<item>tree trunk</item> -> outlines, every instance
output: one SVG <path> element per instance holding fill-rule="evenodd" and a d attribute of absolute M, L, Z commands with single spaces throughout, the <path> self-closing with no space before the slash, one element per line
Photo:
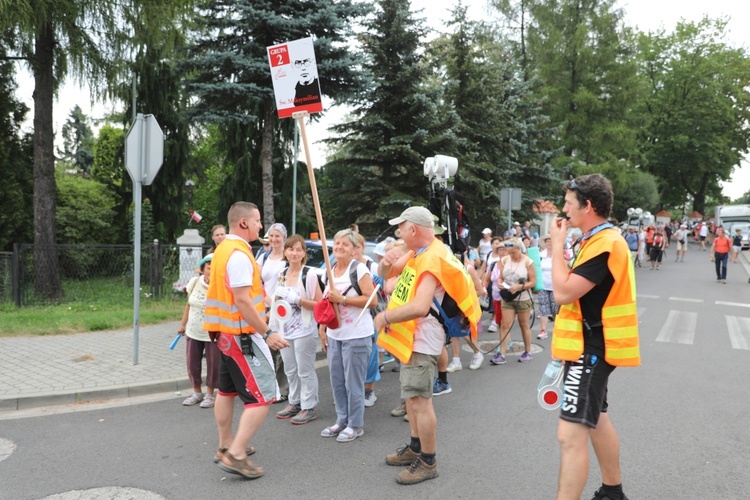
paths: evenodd
<path fill-rule="evenodd" d="M 34 258 L 35 276 L 34 281 L 36 294 L 47 301 L 61 298 L 63 293 L 59 274 L 56 241 L 56 185 L 54 171 L 53 97 L 54 93 L 53 58 L 55 40 L 52 26 L 49 22 L 40 28 L 35 41 L 35 54 L 33 60 L 33 69 L 35 84 L 33 95 L 34 107 L 34 133 L 33 137 L 34 157 L 34 233 L 35 253 Z"/>
<path fill-rule="evenodd" d="M 273 130 L 274 110 L 273 106 L 268 105 L 264 119 L 261 148 L 262 176 L 263 210 L 263 224 L 266 229 L 275 222 L 273 191 L 272 152 Z"/>

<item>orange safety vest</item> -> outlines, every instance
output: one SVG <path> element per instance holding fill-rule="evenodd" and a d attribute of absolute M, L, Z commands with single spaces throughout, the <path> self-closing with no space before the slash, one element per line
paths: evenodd
<path fill-rule="evenodd" d="M 605 361 L 614 366 L 640 366 L 635 277 L 632 259 L 626 242 L 616 231 L 604 230 L 597 233 L 584 243 L 572 269 L 605 252 L 610 253 L 607 265 L 614 279 L 614 283 L 602 309 L 602 320 L 605 348 Z M 583 321 L 579 299 L 570 304 L 562 305 L 555 320 L 552 343 L 552 353 L 555 358 L 570 361 L 578 360 L 584 350 Z"/>
<path fill-rule="evenodd" d="M 470 323 L 472 338 L 477 339 L 477 324 L 481 317 L 481 310 L 472 280 L 465 267 L 440 240 L 436 239 L 424 251 L 415 256 L 413 251 L 400 275 L 387 307 L 387 311 L 397 308 L 413 299 L 422 276 L 427 273 L 432 274 L 443 287 L 446 293 L 453 298 Z M 418 318 L 398 323 L 391 323 L 388 329 L 379 332 L 377 344 L 385 349 L 404 363 L 409 363 L 413 350 L 414 336 L 417 326 Z"/>
<path fill-rule="evenodd" d="M 229 285 L 228 277 L 226 273 L 228 261 L 233 252 L 238 251 L 245 253 L 250 259 L 253 269 L 253 280 L 249 294 L 256 309 L 261 318 L 265 318 L 264 296 L 259 268 L 247 243 L 243 241 L 226 238 L 216 249 L 212 259 L 210 284 L 206 297 L 203 326 L 205 331 L 234 335 L 256 333 L 242 316 L 236 305 L 233 292 Z"/>

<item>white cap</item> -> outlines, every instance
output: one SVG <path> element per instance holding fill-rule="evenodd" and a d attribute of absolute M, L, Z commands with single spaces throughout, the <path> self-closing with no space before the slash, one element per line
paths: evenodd
<path fill-rule="evenodd" d="M 492 230 L 489 228 L 485 228 L 482 230 L 482 234 L 492 234 Z"/>

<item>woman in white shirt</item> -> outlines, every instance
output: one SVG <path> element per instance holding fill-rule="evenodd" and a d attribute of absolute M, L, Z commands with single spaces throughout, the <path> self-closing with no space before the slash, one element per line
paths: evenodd
<path fill-rule="evenodd" d="M 538 296 L 539 310 L 541 326 L 540 332 L 537 336 L 538 339 L 544 339 L 548 338 L 547 327 L 548 320 L 554 320 L 559 308 L 554 299 L 551 274 L 552 270 L 551 236 L 545 235 L 543 239 L 544 248 L 540 253 L 543 287 Z"/>
<path fill-rule="evenodd" d="M 281 332 L 291 347 L 281 350 L 285 373 L 289 384 L 289 403 L 285 409 L 277 412 L 276 417 L 280 419 L 291 419 L 292 424 L 301 425 L 317 419 L 318 391 L 318 381 L 315 369 L 317 342 L 317 326 L 313 318 L 312 311 L 316 303 L 321 300 L 322 294 L 315 271 L 304 272 L 307 257 L 304 238 L 299 235 L 292 235 L 284 244 L 284 258 L 288 266 L 280 274 L 275 291 L 275 297 L 290 303 L 291 310 L 286 321 L 281 325 L 272 314 L 269 326 L 275 330 Z"/>
<path fill-rule="evenodd" d="M 506 363 L 505 354 L 507 350 L 508 340 L 506 335 L 512 326 L 517 315 L 522 332 L 525 349 L 518 362 L 526 362 L 532 359 L 530 352 L 531 340 L 531 332 L 529 324 L 530 315 L 533 310 L 533 303 L 531 292 L 536 282 L 536 273 L 533 260 L 527 256 L 521 253 L 522 244 L 519 238 L 513 238 L 503 243 L 509 254 L 498 263 L 500 270 L 499 286 L 503 288 L 512 294 L 519 294 L 510 300 L 503 298 L 502 303 L 503 316 L 500 332 L 501 345 L 500 350 L 489 362 L 495 365 Z"/>
<path fill-rule="evenodd" d="M 200 408 L 210 408 L 214 406 L 215 400 L 214 389 L 218 386 L 220 354 L 218 347 L 210 338 L 208 333 L 203 328 L 203 311 L 210 280 L 210 264 L 213 254 L 208 254 L 199 262 L 201 275 L 191 279 L 186 288 L 188 295 L 188 300 L 177 332 L 186 337 L 186 357 L 188 374 L 195 393 L 184 400 L 182 405 L 191 406 L 200 403 Z M 202 385 L 201 371 L 204 354 L 206 359 L 207 370 L 206 381 L 207 388 L 205 396 L 201 389 Z"/>
<path fill-rule="evenodd" d="M 261 269 L 261 276 L 265 293 L 266 309 L 270 308 L 273 298 L 279 275 L 286 265 L 284 258 L 284 246 L 287 236 L 287 231 L 285 226 L 280 223 L 274 223 L 268 228 L 267 237 L 271 249 L 270 253 L 262 255 L 258 261 L 258 265 Z M 279 386 L 280 396 L 275 403 L 281 403 L 288 400 L 289 390 L 289 384 L 284 371 L 284 363 L 279 351 L 271 350 L 272 357 L 275 365 L 276 377 Z"/>
<path fill-rule="evenodd" d="M 363 427 L 365 395 L 364 385 L 367 367 L 372 347 L 371 337 L 374 330 L 372 316 L 366 312 L 357 320 L 374 288 L 371 274 L 366 265 L 354 259 L 354 249 L 361 245 L 358 235 L 349 229 L 338 231 L 334 238 L 333 253 L 337 262 L 333 269 L 333 283 L 329 283 L 326 288 L 326 294 L 332 303 L 338 304 L 340 316 L 340 327 L 335 329 L 320 327 L 321 338 L 327 354 L 331 382 L 338 422 L 320 432 L 322 437 L 337 437 L 337 442 L 350 442 L 364 434 Z M 356 281 L 361 293 L 357 292 L 352 281 L 352 269 L 356 269 Z M 368 307 L 375 307 L 377 301 L 372 301 Z"/>

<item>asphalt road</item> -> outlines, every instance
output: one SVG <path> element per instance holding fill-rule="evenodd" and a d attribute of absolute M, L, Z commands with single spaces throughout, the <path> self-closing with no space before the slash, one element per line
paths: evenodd
<path fill-rule="evenodd" d="M 394 479 L 400 469 L 386 465 L 383 457 L 408 441 L 408 424 L 388 414 L 398 401 L 397 375 L 387 369 L 377 387 L 378 402 L 366 411 L 364 437 L 346 445 L 318 436 L 322 428 L 336 421 L 326 367 L 320 368 L 320 419 L 302 427 L 269 416 L 252 444 L 259 450 L 253 460 L 264 467 L 267 475 L 253 482 L 223 473 L 211 461 L 217 442 L 212 410 L 180 406 L 184 396 L 165 395 L 163 400 L 120 406 L 108 403 L 95 410 L 0 421 L 0 499 L 36 499 L 61 493 L 60 499 L 123 498 L 152 498 L 185 499 L 258 497 L 263 498 L 467 498 L 554 499 L 559 461 L 556 439 L 556 412 L 543 411 L 536 402 L 536 386 L 549 358 L 549 340 L 535 341 L 543 349 L 530 363 L 520 364 L 512 357 L 504 367 L 485 364 L 477 371 L 468 371 L 469 352 L 462 352 L 464 370 L 450 375 L 453 393 L 435 398 L 439 429 L 437 458 L 441 477 L 415 486 L 399 486 Z M 750 289 L 743 266 L 730 264 L 728 285 L 717 284 L 708 255 L 692 248 L 685 263 L 674 263 L 671 251 L 661 271 L 637 270 L 643 366 L 614 371 L 609 386 L 610 414 L 620 435 L 624 488 L 630 499 L 747 499 L 750 440 L 748 385 L 750 378 Z M 589 478 L 584 497 L 589 499 L 601 481 L 592 451 Z M 91 488 L 105 488 L 96 492 L 66 493 Z M 137 488 L 126 493 L 114 487 Z"/>

